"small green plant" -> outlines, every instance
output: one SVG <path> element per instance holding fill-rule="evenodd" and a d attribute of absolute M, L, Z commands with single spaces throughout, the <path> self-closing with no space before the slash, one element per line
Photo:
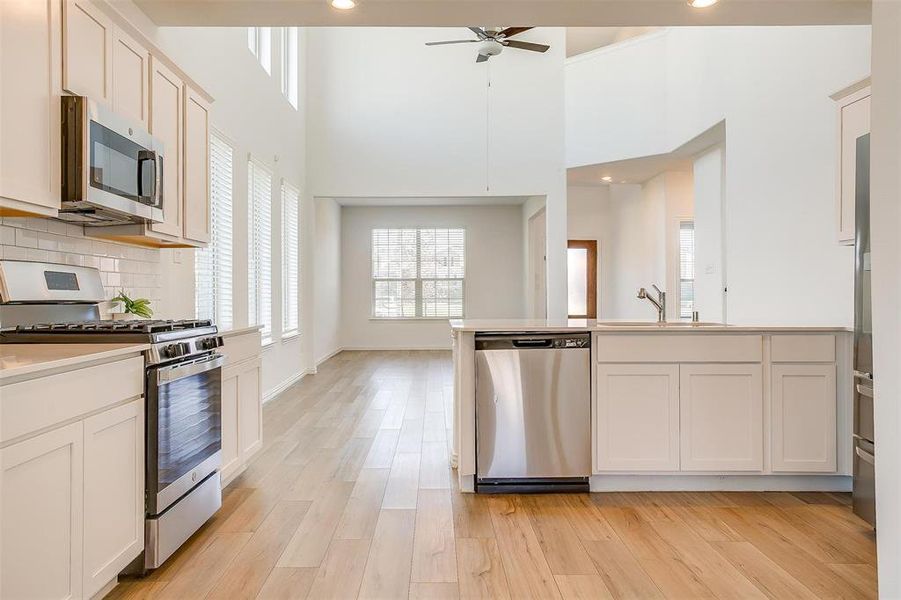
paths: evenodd
<path fill-rule="evenodd" d="M 150 307 L 150 300 L 144 298 L 132 299 L 125 294 L 124 290 L 120 290 L 119 294 L 110 301 L 114 304 L 122 304 L 124 307 L 124 312 L 136 315 L 143 318 L 149 318 L 153 316 L 153 311 Z"/>

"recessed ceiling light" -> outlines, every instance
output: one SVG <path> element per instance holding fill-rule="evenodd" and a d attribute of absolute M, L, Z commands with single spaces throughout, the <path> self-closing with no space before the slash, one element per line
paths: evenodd
<path fill-rule="evenodd" d="M 353 8 L 356 6 L 356 2 L 353 0 L 331 0 L 331 5 L 335 8 L 341 10 L 348 10 Z"/>
<path fill-rule="evenodd" d="M 610 176 L 605 176 L 600 179 L 605 182 L 610 182 L 612 181 L 612 177 Z"/>
<path fill-rule="evenodd" d="M 706 8 L 716 4 L 719 0 L 687 0 L 690 7 L 697 8 Z"/>

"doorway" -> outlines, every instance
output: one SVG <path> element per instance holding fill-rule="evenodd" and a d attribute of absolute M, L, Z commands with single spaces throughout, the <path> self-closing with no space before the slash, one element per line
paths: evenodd
<path fill-rule="evenodd" d="M 568 318 L 586 318 L 595 319 L 597 315 L 597 240 L 569 240 L 567 256 L 568 290 Z"/>

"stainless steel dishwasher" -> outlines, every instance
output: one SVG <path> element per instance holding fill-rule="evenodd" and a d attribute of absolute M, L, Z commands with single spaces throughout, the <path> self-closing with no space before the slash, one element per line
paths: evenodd
<path fill-rule="evenodd" d="M 590 429 L 590 334 L 551 333 L 547 334 L 480 334 L 475 337 L 477 464 L 476 491 L 482 493 L 588 491 L 588 478 L 591 468 Z"/>

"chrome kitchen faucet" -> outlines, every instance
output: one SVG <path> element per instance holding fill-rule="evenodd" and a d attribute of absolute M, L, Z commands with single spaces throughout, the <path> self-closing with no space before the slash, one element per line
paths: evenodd
<path fill-rule="evenodd" d="M 645 288 L 640 288 L 637 297 L 639 299 L 645 299 L 655 306 L 658 312 L 658 323 L 666 323 L 666 293 L 660 290 L 656 285 L 652 284 L 652 286 L 657 293 L 657 299 L 655 299 L 650 296 Z"/>

